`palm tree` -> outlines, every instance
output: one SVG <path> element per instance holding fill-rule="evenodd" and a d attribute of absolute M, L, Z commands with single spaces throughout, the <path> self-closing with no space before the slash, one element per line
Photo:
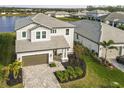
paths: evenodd
<path fill-rule="evenodd" d="M 107 51 L 110 49 L 116 49 L 117 51 L 118 48 L 114 46 L 111 46 L 115 43 L 114 42 L 113 40 L 109 40 L 108 42 L 106 41 L 100 42 L 100 45 L 104 47 L 102 48 L 105 48 L 105 58 L 104 61 L 106 65 L 107 57 Z"/>

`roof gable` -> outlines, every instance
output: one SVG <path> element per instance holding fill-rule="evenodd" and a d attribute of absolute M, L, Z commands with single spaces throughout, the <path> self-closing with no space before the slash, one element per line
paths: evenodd
<path fill-rule="evenodd" d="M 44 26 L 51 29 L 52 28 L 63 27 L 67 28 L 65 27 L 69 28 L 67 27 L 75 27 L 75 26 L 71 24 L 57 19 L 52 17 L 50 17 L 41 13 L 38 14 L 33 16 L 32 16 L 20 19 L 16 21 L 15 26 L 15 30 L 19 29 L 32 23 L 35 23 L 39 25 Z"/>

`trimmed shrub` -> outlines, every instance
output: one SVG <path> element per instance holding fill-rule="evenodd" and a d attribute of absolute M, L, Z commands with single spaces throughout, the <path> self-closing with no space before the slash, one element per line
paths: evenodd
<path fill-rule="evenodd" d="M 63 78 L 66 83 L 69 79 L 69 75 L 66 69 L 64 72 L 63 70 Z"/>
<path fill-rule="evenodd" d="M 83 77 L 83 71 L 80 67 L 76 67 L 74 68 L 70 66 L 68 66 L 66 70 L 62 71 L 56 71 L 55 74 L 57 78 L 61 83 L 69 81 L 78 79 L 79 78 Z"/>
<path fill-rule="evenodd" d="M 58 78 L 60 82 L 64 82 L 63 77 L 63 72 L 61 71 L 56 71 L 55 74 L 57 78 Z"/>
<path fill-rule="evenodd" d="M 83 75 L 83 70 L 79 67 L 75 67 L 74 69 L 75 71 L 75 75 L 76 73 L 77 77 L 82 77 Z"/>
<path fill-rule="evenodd" d="M 56 67 L 56 65 L 57 64 L 53 63 L 48 64 L 51 66 L 49 67 Z"/>
<path fill-rule="evenodd" d="M 77 76 L 73 67 L 72 66 L 68 66 L 67 69 L 67 71 L 69 75 L 69 79 L 72 80 L 77 78 Z"/>
<path fill-rule="evenodd" d="M 56 71 L 55 74 L 61 83 L 62 82 L 66 82 L 70 79 L 68 79 L 69 75 L 67 71 L 66 70 L 64 71 Z"/>

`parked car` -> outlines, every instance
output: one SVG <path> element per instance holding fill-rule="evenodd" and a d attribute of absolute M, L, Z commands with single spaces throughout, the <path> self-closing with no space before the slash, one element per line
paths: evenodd
<path fill-rule="evenodd" d="M 120 56 L 116 57 L 116 59 L 118 63 L 124 64 L 124 56 Z"/>

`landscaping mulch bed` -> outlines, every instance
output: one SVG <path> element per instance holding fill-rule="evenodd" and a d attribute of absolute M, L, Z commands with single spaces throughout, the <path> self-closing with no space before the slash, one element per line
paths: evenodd
<path fill-rule="evenodd" d="M 63 62 L 62 65 L 67 69 L 63 71 L 58 72 L 60 73 L 58 74 L 57 72 L 54 73 L 56 77 L 60 83 L 64 83 L 67 82 L 72 81 L 83 78 L 84 76 L 85 78 L 86 72 L 86 65 L 84 61 L 77 57 L 76 58 L 76 54 L 70 54 L 69 56 L 68 54 L 69 61 L 67 62 Z M 80 73 L 80 75 L 78 74 L 80 76 L 75 76 L 75 72 L 76 74 L 75 70 L 76 72 L 75 68 L 81 69 L 78 71 L 76 71 Z M 71 72 L 68 72 L 69 68 L 68 70 L 69 67 L 73 68 L 73 70 L 71 70 Z M 65 79 L 65 76 L 67 80 L 62 81 L 64 80 L 60 80 L 60 77 L 63 78 L 62 77 Z M 80 71 L 82 70 L 83 71 L 82 76 L 80 72 Z M 72 76 L 67 77 L 69 76 L 67 75 L 72 75 Z M 74 78 L 69 78 L 69 77 L 73 77 Z M 59 78 L 58 75 L 60 76 Z M 72 73 L 70 74 L 68 73 Z M 72 74 L 73 73 L 73 75 Z"/>
<path fill-rule="evenodd" d="M 19 73 L 19 75 L 16 80 L 15 78 L 14 80 L 13 73 L 10 73 L 9 78 L 10 79 L 6 81 L 9 86 L 12 86 L 17 84 L 22 83 L 22 68 Z"/>
<path fill-rule="evenodd" d="M 62 63 L 62 65 L 66 68 L 69 66 L 76 67 L 77 66 L 81 67 L 84 73 L 83 72 L 83 77 L 85 77 L 86 73 L 86 63 L 81 59 L 77 58 L 75 54 L 71 54 L 70 56 L 69 54 L 69 61 L 67 62 Z M 70 61 L 70 59 L 71 59 L 71 60 Z"/>

